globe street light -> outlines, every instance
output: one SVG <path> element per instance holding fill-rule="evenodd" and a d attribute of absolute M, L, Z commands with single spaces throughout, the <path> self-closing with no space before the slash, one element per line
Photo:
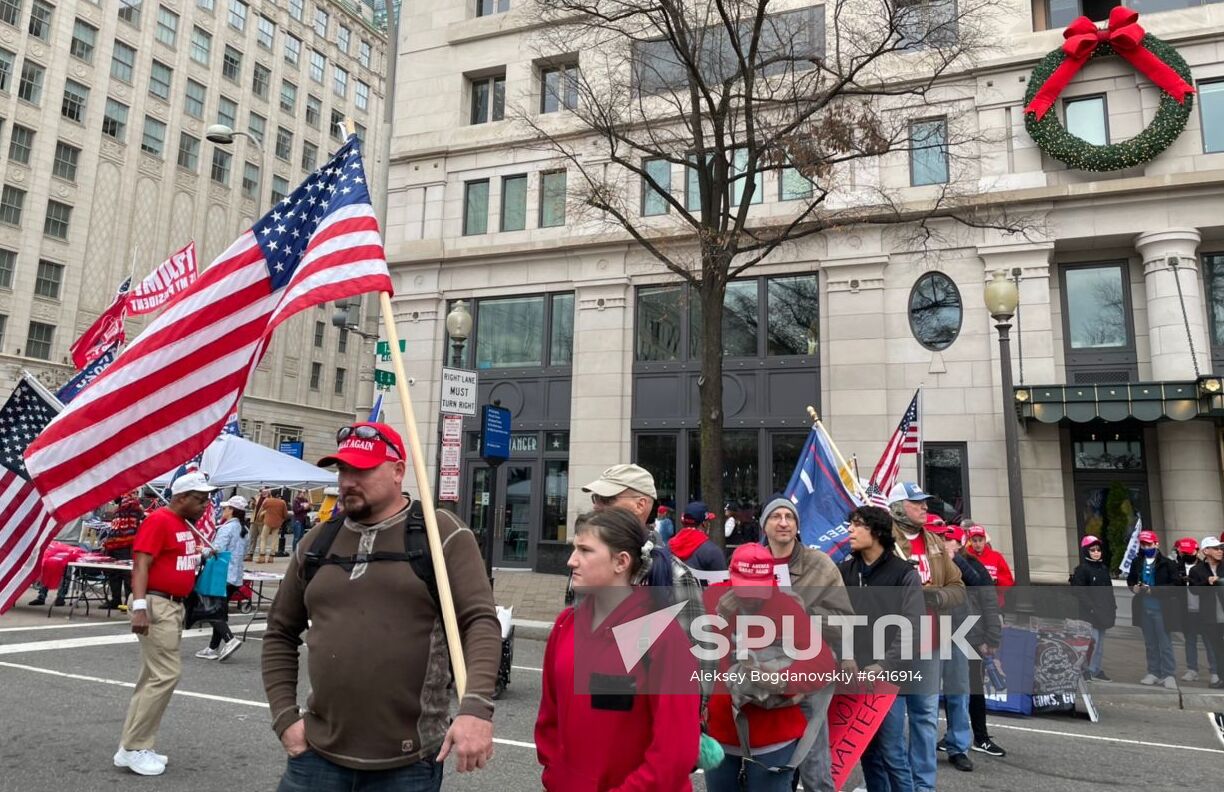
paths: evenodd
<path fill-rule="evenodd" d="M 462 367 L 463 359 L 463 349 L 466 341 L 470 336 L 473 322 L 471 314 L 465 301 L 459 300 L 454 305 L 446 318 L 446 324 L 447 332 L 452 341 L 452 366 L 456 368 Z"/>
<path fill-rule="evenodd" d="M 1029 563 L 1018 440 L 1018 417 L 1015 410 L 1010 349 L 1010 321 L 1015 314 L 1019 301 L 1019 289 L 1003 270 L 996 270 L 984 290 L 985 304 L 998 329 L 1003 400 L 1003 415 L 1009 500 L 1016 583 L 1021 589 L 1021 601 L 1027 601 L 1027 593 L 1023 590 L 1030 585 Z"/>

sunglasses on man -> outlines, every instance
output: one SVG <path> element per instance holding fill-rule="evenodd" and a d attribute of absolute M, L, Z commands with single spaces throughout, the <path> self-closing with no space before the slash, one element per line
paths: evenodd
<path fill-rule="evenodd" d="M 364 440 L 371 440 L 378 439 L 387 445 L 390 450 L 394 452 L 397 458 L 403 459 L 395 443 L 375 427 L 368 425 L 345 426 L 337 431 L 336 437 L 337 445 L 352 437 Z"/>

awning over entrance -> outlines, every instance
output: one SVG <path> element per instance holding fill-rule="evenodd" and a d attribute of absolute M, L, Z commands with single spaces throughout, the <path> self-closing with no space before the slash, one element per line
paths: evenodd
<path fill-rule="evenodd" d="M 1051 424 L 1064 423 L 1085 423 L 1095 420 L 1114 422 L 1132 419 L 1149 423 L 1167 420 L 1184 421 L 1200 418 L 1224 420 L 1224 379 L 1206 375 L 1195 381 L 1133 383 L 1124 384 L 1016 386 L 1014 390 L 1016 409 L 1021 419 Z"/>

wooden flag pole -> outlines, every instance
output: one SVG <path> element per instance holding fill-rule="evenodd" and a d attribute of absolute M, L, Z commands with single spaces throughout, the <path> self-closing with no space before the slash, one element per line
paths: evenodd
<path fill-rule="evenodd" d="M 824 435 L 828 441 L 829 445 L 835 456 L 840 469 L 844 469 L 848 471 L 853 471 L 837 447 L 831 435 L 824 426 L 814 407 L 808 406 L 807 411 L 814 424 Z M 852 473 L 855 495 L 865 502 L 869 502 L 867 495 L 857 477 Z"/>
<path fill-rule="evenodd" d="M 457 695 L 461 700 L 466 692 L 466 665 L 448 573 L 445 563 L 433 498 L 414 411 L 408 389 L 408 382 L 399 348 L 399 339 L 393 316 L 389 292 L 380 292 L 380 308 L 391 354 L 391 359 L 408 438 L 408 447 L 417 484 L 417 497 L 421 503 L 435 576 Z M 344 122 L 347 133 L 350 137 L 357 132 L 352 118 L 346 118 Z"/>

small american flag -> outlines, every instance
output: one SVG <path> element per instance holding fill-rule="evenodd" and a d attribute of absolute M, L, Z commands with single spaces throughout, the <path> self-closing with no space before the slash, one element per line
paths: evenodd
<path fill-rule="evenodd" d="M 374 291 L 393 291 L 378 226 L 369 195 L 357 138 L 352 135 L 334 156 L 246 232 L 165 309 L 95 382 L 75 399 L 27 449 L 25 459 L 32 478 L 56 518 L 64 522 L 148 481 L 202 452 L 217 437 L 236 405 L 275 328 L 291 316 L 314 305 Z"/>
<path fill-rule="evenodd" d="M 918 454 L 920 450 L 919 393 L 917 390 L 876 466 L 867 489 L 868 496 L 873 505 L 887 507 L 889 492 L 896 482 L 899 472 L 901 457 L 907 454 Z"/>
<path fill-rule="evenodd" d="M 34 579 L 43 550 L 57 532 L 58 525 L 45 507 L 39 492 L 30 481 L 21 456 L 26 448 L 58 412 L 59 406 L 49 394 L 30 378 L 24 376 L 0 411 L 0 613 L 7 611 Z"/>

